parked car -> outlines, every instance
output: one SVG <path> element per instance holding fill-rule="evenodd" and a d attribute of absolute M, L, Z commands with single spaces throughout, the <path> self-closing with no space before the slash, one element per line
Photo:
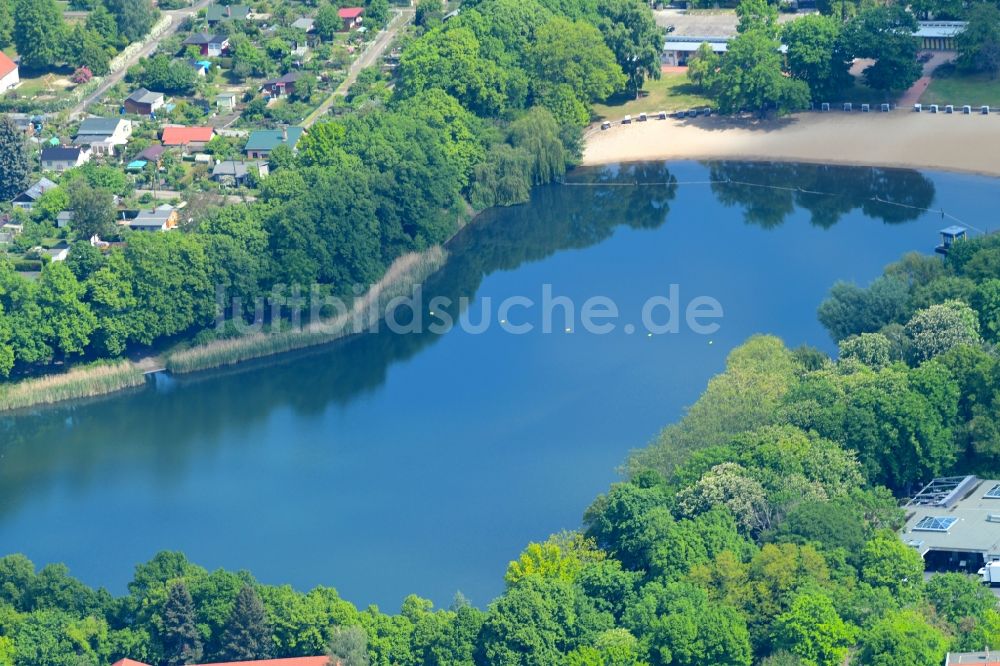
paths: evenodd
<path fill-rule="evenodd" d="M 661 120 L 663 120 L 667 119 L 667 113 L 664 111 L 659 111 L 657 114 L 657 118 Z"/>
<path fill-rule="evenodd" d="M 647 120 L 647 115 L 645 112 L 641 112 L 643 113 L 638 114 L 638 121 L 641 122 L 646 122 Z"/>
<path fill-rule="evenodd" d="M 631 115 L 626 115 L 622 120 L 622 124 L 631 124 L 632 120 L 632 119 Z"/>
<path fill-rule="evenodd" d="M 606 130 L 611 128 L 611 124 L 609 121 L 605 121 L 601 123 L 601 128 L 602 130 Z"/>

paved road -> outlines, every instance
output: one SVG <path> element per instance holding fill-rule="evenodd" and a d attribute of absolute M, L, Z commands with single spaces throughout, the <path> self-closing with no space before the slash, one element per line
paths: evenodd
<path fill-rule="evenodd" d="M 171 18 L 171 23 L 163 33 L 152 40 L 126 61 L 122 67 L 115 73 L 108 75 L 93 93 L 85 98 L 70 110 L 71 117 L 81 115 L 88 106 L 98 101 L 106 94 L 108 90 L 122 80 L 127 71 L 138 62 L 140 58 L 147 57 L 156 49 L 160 42 L 176 33 L 186 17 L 193 15 L 213 2 L 213 0 L 199 0 L 190 7 L 179 10 L 164 11 L 163 13 Z"/>
<path fill-rule="evenodd" d="M 317 109 L 310 114 L 303 122 L 303 126 L 307 128 L 312 126 L 330 110 L 337 96 L 343 96 L 353 84 L 361 70 L 375 64 L 396 37 L 401 29 L 410 23 L 414 18 L 416 12 L 412 9 L 397 10 L 385 29 L 380 32 L 376 38 L 351 65 L 346 78 Z"/>

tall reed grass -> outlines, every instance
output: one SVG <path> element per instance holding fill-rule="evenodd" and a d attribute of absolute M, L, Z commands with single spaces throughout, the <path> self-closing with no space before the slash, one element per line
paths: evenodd
<path fill-rule="evenodd" d="M 295 330 L 250 334 L 243 337 L 215 341 L 169 354 L 166 358 L 167 371 L 180 374 L 210 369 L 332 342 L 355 332 L 351 326 L 356 317 L 372 310 L 383 312 L 387 304 L 394 298 L 411 294 L 414 286 L 422 282 L 444 264 L 448 253 L 439 245 L 420 253 L 410 253 L 397 258 L 379 281 L 372 285 L 364 295 L 353 302 L 351 310 L 335 318 Z"/>
<path fill-rule="evenodd" d="M 15 383 L 0 385 L 0 411 L 18 409 L 37 405 L 48 404 L 74 399 L 104 395 L 128 388 L 139 386 L 145 382 L 143 372 L 135 365 L 127 360 L 114 363 L 103 363 L 75 368 L 65 373 L 24 380 Z"/>

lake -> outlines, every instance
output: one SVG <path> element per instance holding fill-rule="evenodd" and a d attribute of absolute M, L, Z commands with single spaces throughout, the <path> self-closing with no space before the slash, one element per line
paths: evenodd
<path fill-rule="evenodd" d="M 867 283 L 906 251 L 932 252 L 939 229 L 960 220 L 982 229 L 1000 207 L 997 181 L 974 176 L 896 170 L 725 162 L 650 164 L 573 172 L 570 184 L 539 188 L 529 205 L 487 212 L 451 241 L 449 263 L 424 284 L 424 296 L 467 297 L 469 322 L 513 295 L 541 301 L 544 285 L 579 306 L 591 296 L 606 296 L 620 309 L 618 327 L 606 335 L 590 334 L 555 310 L 555 332 L 514 335 L 496 322 L 482 332 L 396 334 L 385 330 L 301 354 L 197 376 L 157 376 L 136 392 L 0 418 L 0 553 L 23 552 L 38 564 L 64 561 L 81 580 L 122 594 L 136 564 L 164 549 L 179 550 L 206 568 L 250 569 L 261 582 L 335 586 L 347 600 L 395 612 L 406 593 L 415 593 L 447 606 L 457 589 L 482 606 L 502 590 L 505 567 L 528 542 L 577 526 L 587 505 L 612 482 L 629 449 L 642 446 L 694 401 L 733 347 L 757 331 L 778 334 L 791 346 L 808 343 L 833 353 L 831 341 L 816 320 L 816 307 L 837 278 Z M 700 295 L 715 298 L 724 311 L 715 334 L 699 334 L 682 325 L 677 334 L 647 335 L 639 317 L 648 299 L 666 295 L 675 284 L 681 308 Z M 541 320 L 537 310 L 516 310 L 518 324 Z"/>

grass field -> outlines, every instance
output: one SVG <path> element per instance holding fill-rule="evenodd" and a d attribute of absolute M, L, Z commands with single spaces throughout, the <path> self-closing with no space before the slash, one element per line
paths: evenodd
<path fill-rule="evenodd" d="M 968 104 L 974 106 L 988 105 L 992 107 L 1000 107 L 1000 79 L 991 79 L 988 75 L 978 74 L 955 74 L 947 76 L 935 77 L 919 101 L 924 104 L 952 104 L 957 107 Z"/>
<path fill-rule="evenodd" d="M 607 103 L 594 105 L 593 112 L 597 119 L 619 119 L 625 115 L 635 115 L 642 112 L 670 111 L 695 107 L 713 106 L 712 100 L 698 93 L 689 81 L 685 73 L 662 73 L 661 79 L 647 81 L 643 89 L 644 95 L 636 100 L 629 95 L 612 98 Z"/>

